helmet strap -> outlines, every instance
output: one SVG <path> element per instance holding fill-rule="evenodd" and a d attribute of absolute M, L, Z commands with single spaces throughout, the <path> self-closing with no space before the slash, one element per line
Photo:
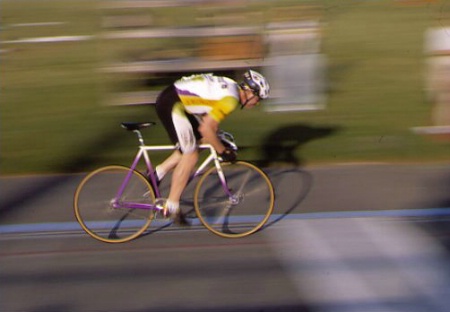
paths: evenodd
<path fill-rule="evenodd" d="M 242 109 L 252 100 L 256 97 L 258 96 L 254 95 L 252 97 L 248 98 L 247 95 L 245 95 L 246 99 L 246 100 L 245 102 L 241 104 L 241 109 Z"/>
<path fill-rule="evenodd" d="M 248 103 L 250 101 L 257 95 L 255 95 L 249 98 L 248 97 L 246 91 L 247 89 L 248 91 L 249 86 L 244 82 L 243 81 L 240 85 L 241 89 L 244 91 L 246 100 L 244 103 L 241 103 L 241 109 L 243 109 Z"/>

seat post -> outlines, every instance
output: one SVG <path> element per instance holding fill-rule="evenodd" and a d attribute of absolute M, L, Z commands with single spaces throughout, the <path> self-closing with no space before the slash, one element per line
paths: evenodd
<path fill-rule="evenodd" d="M 144 146 L 145 145 L 143 137 L 140 131 L 138 130 L 133 130 L 134 134 L 135 132 L 137 136 L 141 146 Z"/>

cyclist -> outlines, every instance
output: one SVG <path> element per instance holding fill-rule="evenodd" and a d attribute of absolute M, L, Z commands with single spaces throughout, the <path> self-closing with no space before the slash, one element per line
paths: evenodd
<path fill-rule="evenodd" d="M 181 78 L 161 92 L 156 101 L 156 111 L 172 142 L 180 147 L 162 163 L 155 168 L 156 176 L 159 182 L 170 170 L 174 169 L 168 198 L 162 202 L 165 215 L 169 216 L 176 222 L 181 223 L 185 222 L 179 207 L 180 198 L 198 159 L 198 144 L 203 143 L 211 144 L 224 161 L 233 161 L 237 158 L 234 150 L 226 147 L 217 136 L 219 123 L 240 105 L 243 108 L 252 108 L 259 104 L 259 100 L 268 98 L 270 87 L 264 76 L 253 70 L 249 70 L 244 73 L 242 82 L 238 83 L 230 78 L 211 74 L 198 74 Z"/>

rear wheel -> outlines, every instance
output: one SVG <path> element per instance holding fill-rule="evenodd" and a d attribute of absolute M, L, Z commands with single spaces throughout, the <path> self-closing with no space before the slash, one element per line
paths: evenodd
<path fill-rule="evenodd" d="M 87 175 L 81 182 L 76 190 L 74 197 L 74 208 L 76 218 L 85 232 L 92 237 L 101 241 L 111 243 L 119 243 L 129 241 L 141 235 L 149 226 L 153 218 L 153 211 L 149 209 L 133 208 L 125 207 L 122 203 L 152 204 L 155 200 L 154 192 L 150 184 L 144 176 L 136 171 L 131 171 L 131 175 L 130 179 L 126 185 L 121 197 L 117 198 L 118 191 L 124 182 L 131 169 L 123 166 L 107 166 L 98 169 Z"/>
<path fill-rule="evenodd" d="M 257 167 L 247 162 L 241 161 L 229 164 L 223 163 L 222 166 L 223 173 L 226 180 L 226 186 L 223 185 L 220 175 L 216 167 L 211 168 L 203 174 L 198 183 L 194 195 L 194 204 L 197 215 L 200 220 L 205 227 L 212 232 L 222 237 L 231 238 L 240 238 L 251 234 L 259 230 L 267 221 L 273 211 L 274 205 L 274 190 L 271 182 L 265 173 Z M 225 191 L 228 186 L 229 192 Z"/>

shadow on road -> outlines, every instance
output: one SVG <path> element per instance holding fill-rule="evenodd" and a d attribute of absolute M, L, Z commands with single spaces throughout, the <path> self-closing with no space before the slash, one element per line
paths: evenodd
<path fill-rule="evenodd" d="M 300 124 L 292 124 L 279 128 L 265 137 L 261 145 L 261 159 L 257 162 L 259 166 L 264 167 L 279 163 L 290 164 L 295 166 L 299 166 L 303 164 L 303 160 L 298 157 L 298 149 L 309 142 L 318 139 L 332 135 L 339 129 L 336 127 L 317 127 Z"/>
<path fill-rule="evenodd" d="M 307 196 L 313 185 L 313 178 L 311 174 L 297 167 L 281 169 L 271 169 L 266 171 L 273 184 L 275 192 L 275 206 L 273 214 L 279 216 L 274 220 L 273 220 L 264 226 L 263 229 L 268 227 L 278 222 L 296 210 L 297 212 L 301 211 L 301 204 Z"/>
<path fill-rule="evenodd" d="M 268 227 L 284 218 L 295 210 L 300 208 L 301 203 L 306 197 L 312 187 L 313 181 L 311 174 L 301 169 L 304 162 L 298 155 L 301 147 L 309 142 L 335 134 L 340 129 L 337 127 L 325 127 L 311 126 L 303 124 L 292 124 L 280 128 L 268 134 L 263 140 L 260 151 L 261 159 L 255 162 L 260 167 L 269 169 L 265 170 L 268 174 L 274 186 L 276 199 L 275 204 L 274 214 L 280 216 L 274 220 L 267 224 L 264 228 Z M 281 164 L 283 166 L 289 165 L 291 168 L 274 169 Z"/>
<path fill-rule="evenodd" d="M 105 132 L 104 135 L 89 143 L 84 146 L 75 146 L 73 157 L 65 163 L 56 164 L 52 171 L 66 173 L 62 175 L 35 177 L 31 177 L 23 187 L 13 194 L 11 193 L 3 195 L 0 204 L 0 220 L 3 220 L 11 214 L 19 212 L 21 206 L 43 197 L 47 194 L 54 191 L 58 187 L 65 183 L 69 183 L 73 177 L 69 173 L 74 173 L 83 171 L 94 166 L 98 163 L 98 156 L 103 151 L 107 150 L 112 147 L 123 144 L 120 135 L 122 130 L 119 127 L 121 123 L 118 122 L 116 127 L 109 132 Z"/>

